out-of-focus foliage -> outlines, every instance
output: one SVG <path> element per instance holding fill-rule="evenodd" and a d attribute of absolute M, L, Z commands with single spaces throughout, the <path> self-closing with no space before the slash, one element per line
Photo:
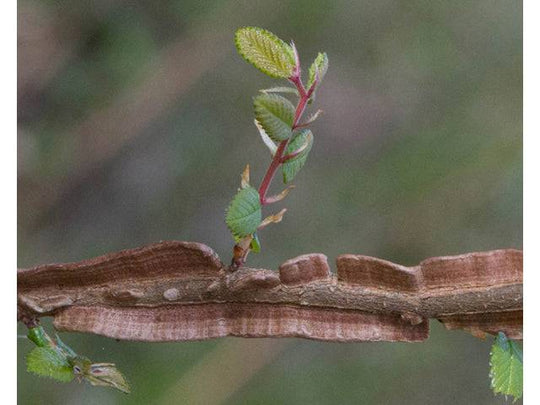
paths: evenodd
<path fill-rule="evenodd" d="M 519 1 L 334 1 L 304 0 L 277 2 L 259 1 L 62 1 L 19 1 L 19 210 L 19 267 L 76 260 L 164 239 L 200 241 L 216 249 L 225 263 L 230 259 L 231 239 L 222 217 L 245 163 L 251 163 L 251 185 L 257 187 L 271 157 L 253 127 L 251 98 L 257 88 L 276 86 L 276 81 L 247 66 L 236 53 L 232 37 L 239 26 L 266 26 L 286 41 L 293 38 L 301 53 L 306 80 L 310 63 L 323 48 L 333 61 L 316 100 L 325 117 L 311 125 L 318 137 L 310 153 L 309 169 L 298 173 L 295 191 L 287 197 L 288 214 L 272 232 L 261 232 L 262 254 L 249 256 L 250 266 L 276 269 L 285 260 L 303 253 L 323 252 L 332 263 L 337 254 L 356 253 L 381 257 L 404 264 L 414 264 L 426 257 L 522 245 L 522 7 Z M 259 354 L 230 351 L 229 340 L 170 344 L 123 343 L 97 336 L 65 334 L 65 341 L 90 357 L 111 359 L 128 375 L 133 391 L 128 395 L 80 384 L 57 384 L 25 372 L 24 360 L 32 345 L 19 341 L 18 395 L 20 403 L 98 404 L 159 404 L 204 397 L 207 403 L 415 404 L 504 403 L 504 398 L 494 398 L 485 372 L 491 344 L 458 331 L 446 331 L 433 322 L 431 339 L 421 344 L 332 344 L 290 339 L 270 356 L 265 341 L 251 340 L 244 343 Z M 243 360 L 233 367 L 222 361 L 224 354 Z M 271 193 L 281 191 L 277 180 Z"/>

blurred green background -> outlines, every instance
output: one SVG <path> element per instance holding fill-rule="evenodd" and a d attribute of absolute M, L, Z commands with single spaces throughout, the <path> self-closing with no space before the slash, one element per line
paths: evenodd
<path fill-rule="evenodd" d="M 236 191 L 243 166 L 250 162 L 254 184 L 258 184 L 270 160 L 253 124 L 251 98 L 261 88 L 284 84 L 264 76 L 235 54 L 233 32 L 244 24 L 266 27 L 285 40 L 294 39 L 306 67 L 320 50 L 329 54 L 330 68 L 314 106 L 325 112 L 314 125 L 315 143 L 306 166 L 295 180 L 297 187 L 281 205 L 288 207 L 284 221 L 261 232 L 262 253 L 249 257 L 249 265 L 275 269 L 286 259 L 309 252 L 325 252 L 333 266 L 336 255 L 343 253 L 367 254 L 411 266 L 426 257 L 522 246 L 522 6 L 520 1 L 389 1 L 290 0 L 286 1 L 121 1 L 19 1 L 18 12 L 18 258 L 20 268 L 51 262 L 76 261 L 113 251 L 167 239 L 205 242 L 228 262 L 233 242 L 224 223 L 224 209 Z M 24 358 L 32 344 L 18 339 L 18 395 L 22 404 L 504 404 L 490 392 L 488 374 L 488 357 L 491 339 L 480 341 L 462 331 L 447 331 L 434 321 L 429 341 L 419 344 L 332 344 L 297 339 L 255 340 L 227 339 L 194 343 L 160 344 L 120 342 L 97 336 L 63 334 L 61 338 L 95 361 L 114 361 L 132 382 L 133 392 L 128 397 L 111 389 L 57 383 L 25 373 Z"/>

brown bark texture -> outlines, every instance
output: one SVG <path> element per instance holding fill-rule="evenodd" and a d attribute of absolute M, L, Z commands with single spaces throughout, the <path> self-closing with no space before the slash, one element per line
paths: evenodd
<path fill-rule="evenodd" d="M 325 255 L 317 253 L 304 255 L 288 260 L 276 270 L 245 268 L 230 273 L 211 248 L 200 243 L 169 241 L 113 253 L 76 263 L 43 265 L 18 271 L 18 318 L 26 323 L 44 316 L 52 316 L 57 330 L 93 333 L 118 339 L 156 342 L 199 340 L 228 336 L 249 337 L 296 337 L 339 342 L 372 341 L 394 341 L 417 342 L 429 338 L 428 320 L 435 317 L 449 329 L 464 329 L 479 337 L 503 331 L 512 339 L 522 339 L 522 290 L 523 264 L 522 251 L 510 249 L 470 253 L 462 255 L 430 258 L 413 267 L 407 267 L 377 258 L 348 254 L 341 255 L 336 259 L 337 273 L 332 273 Z"/>

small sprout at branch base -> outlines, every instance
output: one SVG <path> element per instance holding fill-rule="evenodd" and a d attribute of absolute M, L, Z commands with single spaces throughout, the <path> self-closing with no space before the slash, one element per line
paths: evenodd
<path fill-rule="evenodd" d="M 241 267 L 241 266 L 245 264 L 248 255 L 252 249 L 252 243 L 254 239 L 254 234 L 250 234 L 238 239 L 237 242 L 234 246 L 233 251 L 233 257 L 231 261 L 231 265 L 229 267 L 229 271 L 234 271 Z M 258 238 L 254 246 L 257 250 L 257 252 L 260 251 L 260 246 Z"/>

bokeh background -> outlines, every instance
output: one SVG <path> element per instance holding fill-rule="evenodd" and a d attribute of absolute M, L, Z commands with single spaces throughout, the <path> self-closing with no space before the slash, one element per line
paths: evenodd
<path fill-rule="evenodd" d="M 262 254 L 250 256 L 249 265 L 276 269 L 284 260 L 308 252 L 324 252 L 332 262 L 339 253 L 368 254 L 411 266 L 426 257 L 522 246 L 522 2 L 497 0 L 414 1 L 266 0 L 52 1 L 18 0 L 18 258 L 20 268 L 51 262 L 75 261 L 152 242 L 171 239 L 203 242 L 214 248 L 225 262 L 229 260 L 232 241 L 224 223 L 224 210 L 239 185 L 239 174 L 248 162 L 257 185 L 271 158 L 253 126 L 251 97 L 261 88 L 284 84 L 263 75 L 236 55 L 232 37 L 237 27 L 247 25 L 264 26 L 285 40 L 294 39 L 306 68 L 320 50 L 328 52 L 331 66 L 314 105 L 325 113 L 314 125 L 315 143 L 306 166 L 294 181 L 297 187 L 282 204 L 289 209 L 283 222 L 261 233 Z M 461 331 L 447 331 L 434 321 L 429 341 L 419 344 L 332 344 L 295 339 L 257 340 L 226 339 L 194 343 L 160 344 L 120 342 L 97 336 L 62 334 L 64 340 L 95 361 L 115 361 L 134 387 L 128 397 L 111 389 L 53 382 L 25 373 L 24 358 L 32 344 L 18 340 L 18 395 L 20 404 L 495 404 L 505 402 L 490 393 L 488 374 L 489 339 L 483 342 Z"/>

